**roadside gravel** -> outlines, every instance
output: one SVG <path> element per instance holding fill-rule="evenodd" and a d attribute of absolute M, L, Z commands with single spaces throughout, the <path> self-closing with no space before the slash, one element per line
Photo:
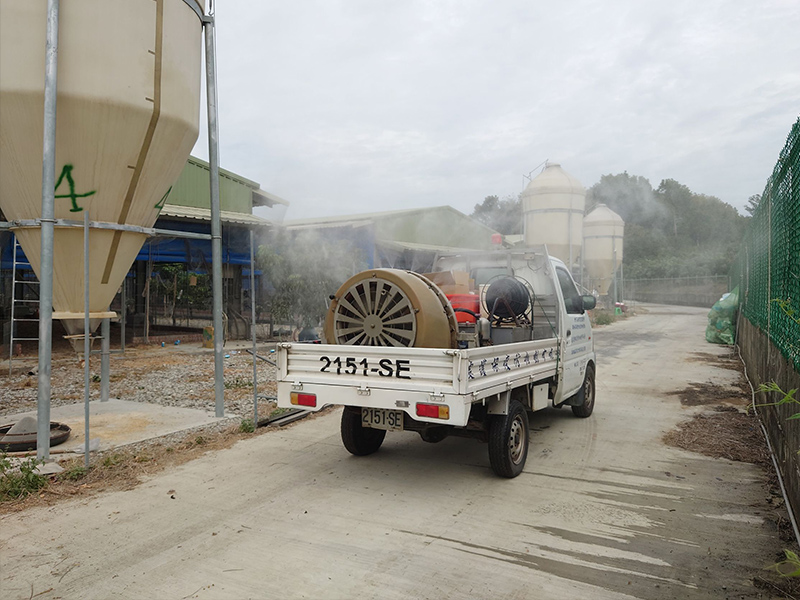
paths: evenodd
<path fill-rule="evenodd" d="M 111 356 L 110 397 L 123 400 L 210 411 L 215 409 L 213 350 L 202 348 L 199 343 L 160 347 L 127 347 L 125 355 L 115 354 Z M 225 412 L 233 417 L 246 418 L 253 414 L 253 369 L 252 356 L 241 347 L 225 349 Z M 36 358 L 24 357 L 14 361 L 14 372 L 10 378 L 5 368 L 0 376 L 0 417 L 36 409 L 37 391 Z M 53 407 L 82 402 L 84 397 L 84 367 L 74 354 L 62 353 L 53 357 L 51 382 Z M 259 396 L 274 396 L 276 392 L 276 368 L 269 363 L 259 360 L 257 366 Z M 100 356 L 94 355 L 91 362 L 91 400 L 100 400 Z M 274 406 L 262 398 L 259 402 L 259 416 L 266 416 Z M 269 355 L 269 348 L 260 348 L 259 353 Z"/>

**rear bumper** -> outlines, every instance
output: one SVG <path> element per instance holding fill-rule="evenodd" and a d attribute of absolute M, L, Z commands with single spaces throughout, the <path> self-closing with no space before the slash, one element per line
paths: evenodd
<path fill-rule="evenodd" d="M 422 392 L 386 389 L 362 388 L 309 383 L 295 384 L 288 382 L 278 382 L 278 407 L 300 409 L 315 412 L 327 405 L 338 405 L 396 410 L 401 410 L 417 421 L 443 425 L 466 426 L 469 416 L 473 397 L 456 394 L 430 394 Z M 449 418 L 441 419 L 417 416 L 417 407 L 419 403 L 449 407 Z M 316 395 L 316 407 L 298 406 L 291 403 L 291 392 Z"/>

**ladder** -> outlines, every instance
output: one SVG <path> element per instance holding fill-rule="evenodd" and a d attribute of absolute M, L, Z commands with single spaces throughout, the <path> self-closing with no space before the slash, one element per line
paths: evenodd
<path fill-rule="evenodd" d="M 21 247 L 16 236 L 14 234 L 12 245 L 12 273 L 10 326 L 9 347 L 9 377 L 12 373 L 12 364 L 14 352 L 14 343 L 22 341 L 39 341 L 39 337 L 16 337 L 16 324 L 22 322 L 38 322 L 39 318 L 29 318 L 27 314 L 23 317 L 18 316 L 22 307 L 28 305 L 39 305 L 38 290 L 35 299 L 27 299 L 25 293 L 25 286 L 38 286 L 40 283 L 36 277 L 27 258 L 20 260 Z M 29 278 L 23 275 L 23 279 L 19 279 L 20 267 L 28 267 L 21 272 L 30 271 L 33 278 Z M 20 288 L 18 295 L 17 291 L 18 284 Z"/>

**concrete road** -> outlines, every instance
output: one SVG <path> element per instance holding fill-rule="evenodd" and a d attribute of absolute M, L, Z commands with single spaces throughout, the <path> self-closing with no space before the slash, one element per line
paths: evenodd
<path fill-rule="evenodd" d="M 368 458 L 352 458 L 341 446 L 338 431 L 339 411 L 249 440 L 162 474 L 132 490 L 4 517 L 0 523 L 0 597 L 8 599 L 211 598 L 426 598 L 659 599 L 760 597 L 748 580 L 781 549 L 773 528 L 765 519 L 763 475 L 751 465 L 707 458 L 662 445 L 661 435 L 696 410 L 682 408 L 677 397 L 665 394 L 693 382 L 729 383 L 737 374 L 687 359 L 691 352 L 726 352 L 704 342 L 705 310 L 654 306 L 650 312 L 595 332 L 599 357 L 597 408 L 592 419 L 575 419 L 569 410 L 546 410 L 532 416 L 532 445 L 525 473 L 511 481 L 492 475 L 485 445 L 456 437 L 431 446 L 412 433 L 390 434 L 380 452 Z"/>

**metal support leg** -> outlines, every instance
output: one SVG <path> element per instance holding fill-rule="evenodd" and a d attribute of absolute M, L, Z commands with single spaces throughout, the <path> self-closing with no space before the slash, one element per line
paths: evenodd
<path fill-rule="evenodd" d="M 257 362 L 257 345 L 256 322 L 256 300 L 255 277 L 254 273 L 255 269 L 254 252 L 255 248 L 254 231 L 250 229 L 250 283 L 252 346 L 253 354 L 253 389 L 254 411 L 253 423 L 254 431 L 258 424 L 258 385 Z"/>
<path fill-rule="evenodd" d="M 102 341 L 101 352 L 101 402 L 109 401 L 110 385 L 110 319 L 103 319 L 101 326 Z"/>
<path fill-rule="evenodd" d="M 219 167 L 217 105 L 215 39 L 214 20 L 213 16 L 207 16 L 204 21 L 208 126 L 211 218 L 212 250 L 213 325 L 214 331 L 215 397 L 215 416 L 219 418 L 224 417 L 224 378 L 223 345 L 224 335 L 222 313 L 222 231 L 220 215 L 219 180 Z"/>
<path fill-rule="evenodd" d="M 37 458 L 46 460 L 50 455 L 51 356 L 52 352 L 52 317 L 54 212 L 55 178 L 57 75 L 59 7 L 59 0 L 48 0 L 47 9 L 45 72 L 44 99 L 44 122 L 42 180 L 41 251 L 40 297 L 37 411 Z"/>
<path fill-rule="evenodd" d="M 89 219 L 88 210 L 84 210 L 84 317 L 84 409 L 85 423 L 85 468 L 89 469 L 89 447 L 90 425 L 90 358 L 91 354 L 90 349 L 90 314 L 89 257 Z"/>
<path fill-rule="evenodd" d="M 125 351 L 125 347 L 126 339 L 125 341 L 126 331 L 126 320 L 127 308 L 126 295 L 127 275 L 126 273 L 126 277 L 123 281 L 121 295 L 121 301 L 122 305 L 120 326 L 121 328 L 121 352 L 124 356 Z"/>

